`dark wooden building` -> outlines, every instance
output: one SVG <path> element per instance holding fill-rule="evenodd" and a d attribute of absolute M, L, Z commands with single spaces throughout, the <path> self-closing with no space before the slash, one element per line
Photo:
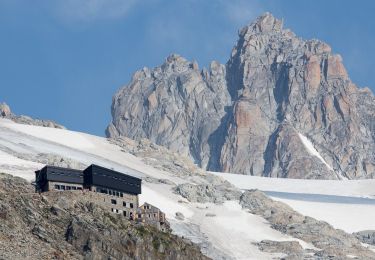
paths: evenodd
<path fill-rule="evenodd" d="M 83 172 L 79 170 L 65 168 L 52 166 L 47 166 L 35 172 L 36 176 L 35 180 L 36 188 L 36 192 L 42 192 L 54 190 L 82 190 L 84 182 Z"/>
<path fill-rule="evenodd" d="M 121 214 L 128 218 L 133 219 L 135 218 L 136 209 L 139 207 L 139 202 L 138 195 L 141 194 L 141 179 L 93 164 L 88 167 L 83 171 L 65 168 L 50 166 L 46 166 L 40 170 L 36 171 L 36 178 L 35 183 L 37 192 L 39 192 L 73 190 L 88 190 L 101 195 L 98 203 L 112 212 L 117 214 Z"/>
<path fill-rule="evenodd" d="M 141 179 L 131 176 L 109 169 L 93 164 L 91 165 L 83 171 L 84 175 L 84 188 L 94 191 L 109 194 L 110 190 L 117 192 L 122 192 L 135 195 L 141 194 Z"/>

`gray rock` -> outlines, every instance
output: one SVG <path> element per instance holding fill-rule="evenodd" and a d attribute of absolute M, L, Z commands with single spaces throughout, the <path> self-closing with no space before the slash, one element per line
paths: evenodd
<path fill-rule="evenodd" d="M 240 199 L 240 203 L 244 208 L 248 209 L 250 213 L 262 216 L 271 224 L 271 227 L 279 231 L 312 244 L 322 250 L 315 253 L 316 257 L 326 259 L 333 255 L 339 259 L 346 259 L 348 255 L 354 255 L 362 259 L 371 259 L 375 258 L 375 253 L 362 246 L 360 242 L 355 236 L 334 228 L 326 222 L 320 221 L 303 215 L 295 211 L 286 204 L 272 200 L 263 193 L 257 190 L 251 190 L 245 192 Z"/>
<path fill-rule="evenodd" d="M 11 111 L 9 106 L 5 103 L 0 103 L 0 116 L 3 117 L 9 117 L 11 115 Z"/>
<path fill-rule="evenodd" d="M 183 220 L 185 219 L 184 215 L 180 212 L 176 212 L 175 214 L 175 218 L 178 220 L 184 221 Z"/>
<path fill-rule="evenodd" d="M 47 127 L 63 129 L 67 129 L 63 126 L 58 124 L 53 121 L 49 120 L 34 119 L 28 116 L 21 115 L 19 116 L 12 113 L 10 107 L 5 103 L 1 103 L 0 106 L 0 117 L 6 118 L 11 120 L 17 123 L 23 124 L 40 126 Z"/>
<path fill-rule="evenodd" d="M 366 231 L 362 231 L 354 233 L 353 233 L 361 242 L 372 245 L 375 245 L 375 230 L 364 230 Z"/>
<path fill-rule="evenodd" d="M 280 241 L 262 240 L 262 241 L 256 244 L 261 251 L 272 253 L 282 253 L 288 256 L 283 258 L 284 259 L 289 259 L 287 260 L 296 259 L 304 259 L 303 255 L 311 252 L 305 252 L 299 242 L 295 241 Z"/>
<path fill-rule="evenodd" d="M 196 184 L 186 183 L 178 185 L 175 189 L 175 192 L 185 198 L 192 202 L 197 202 L 201 203 L 212 202 L 217 204 L 221 204 L 227 200 L 238 200 L 242 194 L 241 191 L 231 185 L 227 182 L 223 182 L 220 184 Z"/>
<path fill-rule="evenodd" d="M 144 68 L 136 72 L 128 85 L 117 92 L 113 99 L 112 108 L 112 121 L 107 130 L 107 136 L 112 137 L 126 136 L 138 140 L 145 138 L 191 158 L 204 169 L 262 176 L 320 179 L 338 179 L 346 177 L 350 179 L 371 178 L 375 177 L 375 98 L 369 89 L 360 89 L 350 81 L 339 55 L 333 53 L 327 44 L 318 40 L 303 40 L 287 29 L 283 28 L 282 22 L 267 12 L 249 25 L 240 30 L 238 40 L 226 65 L 213 61 L 207 69 L 199 71 L 197 62 L 190 62 L 178 55 L 170 55 L 163 64 L 153 69 Z M 306 136 L 320 154 L 324 161 L 310 153 L 301 141 L 299 134 Z"/>

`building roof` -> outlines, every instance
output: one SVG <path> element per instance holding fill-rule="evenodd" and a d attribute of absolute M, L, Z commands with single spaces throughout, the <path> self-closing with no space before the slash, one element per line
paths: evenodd
<path fill-rule="evenodd" d="M 84 179 L 85 185 L 90 186 L 98 186 L 106 188 L 120 191 L 125 192 L 131 194 L 141 194 L 141 184 L 142 180 L 138 178 L 103 167 L 98 165 L 92 164 L 84 170 Z"/>
<path fill-rule="evenodd" d="M 36 182 L 43 183 L 50 181 L 62 182 L 71 183 L 83 184 L 84 180 L 83 176 L 83 172 L 79 170 L 67 168 L 52 166 L 48 165 L 37 171 L 35 171 L 36 175 Z"/>
<path fill-rule="evenodd" d="M 82 171 L 74 169 L 52 166 L 48 165 L 37 171 L 35 171 L 36 175 L 36 182 L 42 184 L 51 181 L 61 182 L 82 184 L 86 187 L 95 186 L 104 188 L 111 189 L 131 194 L 141 194 L 141 184 L 142 180 L 133 176 L 128 175 L 114 170 L 103 167 L 98 165 L 93 164 Z"/>

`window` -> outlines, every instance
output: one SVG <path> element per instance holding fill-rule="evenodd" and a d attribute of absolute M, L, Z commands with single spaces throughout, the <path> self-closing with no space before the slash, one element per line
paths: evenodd
<path fill-rule="evenodd" d="M 116 196 L 119 197 L 120 196 L 119 192 L 116 192 Z"/>
<path fill-rule="evenodd" d="M 109 195 L 112 195 L 112 191 L 110 189 L 109 191 Z"/>
<path fill-rule="evenodd" d="M 127 212 L 125 211 L 123 211 L 123 215 L 126 217 L 127 216 Z"/>
<path fill-rule="evenodd" d="M 77 190 L 82 190 L 82 187 L 77 187 Z"/>
<path fill-rule="evenodd" d="M 116 205 L 117 203 L 118 202 L 114 199 L 111 199 L 111 203 Z"/>
<path fill-rule="evenodd" d="M 77 190 L 77 187 L 73 186 L 72 189 L 73 190 Z"/>
<path fill-rule="evenodd" d="M 63 185 L 59 186 L 61 187 L 61 190 L 65 190 L 67 188 Z"/>
<path fill-rule="evenodd" d="M 126 202 L 123 202 L 123 206 L 126 207 Z"/>
<path fill-rule="evenodd" d="M 56 190 L 60 190 L 60 185 L 55 184 L 54 187 Z"/>
<path fill-rule="evenodd" d="M 130 203 L 130 208 L 133 208 L 133 203 Z"/>
<path fill-rule="evenodd" d="M 71 190 L 71 187 L 70 186 L 66 186 L 66 190 Z"/>
<path fill-rule="evenodd" d="M 123 197 L 123 193 L 120 193 L 120 197 Z"/>

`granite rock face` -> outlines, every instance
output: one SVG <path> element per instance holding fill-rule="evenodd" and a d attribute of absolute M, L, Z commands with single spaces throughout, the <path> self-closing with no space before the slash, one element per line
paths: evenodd
<path fill-rule="evenodd" d="M 217 62 L 212 62 L 208 69 L 199 70 L 196 62 L 190 62 L 178 55 L 170 55 L 162 65 L 153 69 L 145 68 L 135 73 L 130 83 L 115 94 L 112 105 L 112 115 L 113 119 L 106 132 L 109 137 L 125 136 L 138 140 L 146 138 L 157 144 L 165 146 L 183 155 L 189 156 L 203 169 L 261 176 L 317 179 L 368 178 L 375 178 L 375 98 L 369 89 L 360 89 L 350 81 L 340 56 L 333 53 L 328 45 L 318 40 L 303 40 L 287 29 L 283 28 L 282 22 L 267 12 L 251 24 L 240 30 L 238 40 L 225 66 Z"/>

